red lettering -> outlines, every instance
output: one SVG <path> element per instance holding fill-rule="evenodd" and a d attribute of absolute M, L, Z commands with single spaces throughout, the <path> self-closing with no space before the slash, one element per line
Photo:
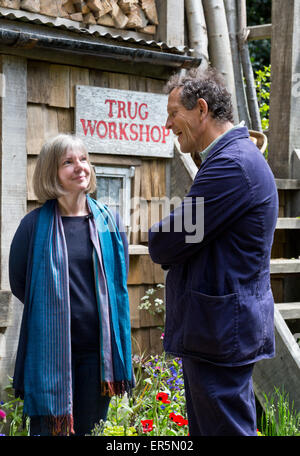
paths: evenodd
<path fill-rule="evenodd" d="M 144 107 L 148 108 L 147 104 L 143 103 L 139 106 L 138 114 L 139 112 L 139 116 L 142 120 L 146 120 L 148 117 L 148 113 L 149 115 L 148 111 L 146 111 L 144 112 L 144 116 L 143 118 L 141 110 L 143 106 Z"/>
<path fill-rule="evenodd" d="M 130 130 L 130 134 L 131 132 L 130 138 L 131 140 L 136 141 L 138 138 L 138 131 L 137 133 L 136 128 L 138 128 L 137 124 L 131 124 L 129 128 Z"/>
<path fill-rule="evenodd" d="M 122 124 L 120 121 L 119 126 L 120 131 L 120 135 L 119 139 L 122 140 L 124 135 L 124 139 L 128 141 L 128 138 L 125 130 L 128 125 L 126 122 L 126 124 Z"/>
<path fill-rule="evenodd" d="M 109 111 L 108 115 L 109 117 L 113 117 L 112 108 L 114 103 L 116 103 L 116 100 L 108 99 L 106 100 L 105 101 L 105 105 L 108 101 L 109 105 Z"/>
<path fill-rule="evenodd" d="M 149 133 L 150 125 L 145 125 L 141 124 L 139 125 L 140 133 L 139 141 L 143 141 L 143 135 L 146 134 L 146 142 L 149 142 L 150 140 Z M 146 132 L 143 132 L 143 128 L 145 127 L 146 128 Z"/>
<path fill-rule="evenodd" d="M 124 101 L 120 101 L 116 102 L 118 103 L 118 118 L 122 117 L 121 113 L 123 113 L 123 117 L 126 118 L 126 114 L 125 109 L 126 105 Z"/>
<path fill-rule="evenodd" d="M 161 139 L 161 132 L 160 127 L 157 126 L 153 126 L 151 130 L 151 140 L 154 142 L 159 142 Z M 154 136 L 154 131 L 157 130 L 158 132 L 158 137 L 156 140 Z"/>
<path fill-rule="evenodd" d="M 109 138 L 111 139 L 118 139 L 116 129 L 116 123 L 114 122 L 110 122 L 108 123 L 109 131 Z M 113 137 L 114 135 L 114 138 Z"/>
<path fill-rule="evenodd" d="M 83 129 L 85 137 L 86 136 L 88 132 L 89 129 L 91 136 L 93 136 L 94 132 L 97 122 L 97 120 L 94 120 L 94 124 L 92 127 L 91 120 L 88 120 L 87 123 L 87 127 L 85 121 L 87 120 L 83 119 L 80 119 Z"/>
<path fill-rule="evenodd" d="M 99 121 L 97 125 L 97 133 L 100 139 L 102 139 L 106 137 L 107 133 L 107 126 L 106 122 L 102 121 Z M 105 130 L 104 134 L 101 134 L 100 131 L 100 126 L 103 125 Z"/>
<path fill-rule="evenodd" d="M 162 143 L 166 143 L 165 137 L 166 138 L 168 135 L 169 137 L 170 131 L 168 128 L 167 130 L 165 126 L 163 126 L 162 129 L 162 137 L 163 135 Z"/>
<path fill-rule="evenodd" d="M 137 115 L 137 110 L 138 104 L 137 102 L 133 103 L 135 104 L 135 111 L 133 116 L 131 113 L 131 103 L 129 100 L 128 105 L 128 114 L 129 118 L 133 120 L 135 119 Z"/>

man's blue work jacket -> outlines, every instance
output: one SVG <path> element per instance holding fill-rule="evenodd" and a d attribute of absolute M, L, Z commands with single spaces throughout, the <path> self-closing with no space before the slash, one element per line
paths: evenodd
<path fill-rule="evenodd" d="M 168 270 L 166 281 L 166 316 L 164 340 L 165 351 L 180 357 L 186 356 L 213 363 L 230 366 L 243 365 L 274 356 L 275 351 L 274 334 L 274 302 L 270 284 L 270 260 L 273 238 L 278 212 L 278 194 L 273 174 L 264 157 L 250 139 L 248 129 L 241 127 L 230 131 L 213 146 L 198 172 L 186 198 L 178 208 L 157 224 L 153 225 L 149 232 L 149 250 L 152 260 Z M 185 207 L 192 207 L 192 223 L 199 227 L 202 223 L 204 229 L 202 237 L 191 242 L 191 223 L 185 221 Z M 178 229 L 178 217 L 182 219 L 182 229 Z M 202 206 L 202 218 L 197 212 Z M 191 216 L 187 209 L 187 217 Z"/>

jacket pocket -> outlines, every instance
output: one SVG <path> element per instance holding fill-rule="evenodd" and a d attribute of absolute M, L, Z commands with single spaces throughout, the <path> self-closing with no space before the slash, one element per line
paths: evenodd
<path fill-rule="evenodd" d="M 237 349 L 238 341 L 239 305 L 238 295 L 235 293 L 223 296 L 210 296 L 190 289 L 186 296 L 186 311 L 184 323 L 183 346 L 185 351 L 193 353 L 216 361 L 220 361 L 233 355 Z"/>

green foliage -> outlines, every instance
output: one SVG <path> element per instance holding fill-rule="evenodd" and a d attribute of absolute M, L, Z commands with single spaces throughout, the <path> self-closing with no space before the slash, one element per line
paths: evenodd
<path fill-rule="evenodd" d="M 271 65 L 267 66 L 264 66 L 264 68 L 256 71 L 255 74 L 255 80 L 256 90 L 261 119 L 262 125 L 263 130 L 267 130 L 269 127 L 269 107 L 270 109 L 269 102 L 270 98 L 271 74 Z"/>
<path fill-rule="evenodd" d="M 272 0 L 247 0 L 247 25 L 250 26 L 267 24 L 271 24 L 271 12 Z M 265 66 L 270 66 L 271 39 L 264 39 L 266 40 L 249 41 L 249 50 L 252 64 L 254 71 L 256 71 Z"/>
<path fill-rule="evenodd" d="M 289 395 L 282 390 L 282 392 L 277 388 L 275 386 L 274 391 L 270 397 L 264 394 L 265 400 L 264 413 L 262 414 L 261 421 L 261 431 L 264 436 L 300 436 L 300 413 L 294 410 L 294 402 L 290 406 L 289 399 Z"/>
<path fill-rule="evenodd" d="M 12 380 L 10 377 L 10 383 L 5 389 L 8 397 L 7 401 L 2 403 L 1 408 L 5 411 L 6 415 L 6 422 L 5 426 L 8 430 L 8 436 L 29 436 L 29 421 L 27 418 L 25 421 L 25 426 L 23 429 L 23 401 L 19 398 L 15 398 L 14 395 L 12 385 Z"/>
<path fill-rule="evenodd" d="M 138 374 L 137 382 L 137 386 L 134 390 L 132 397 L 125 396 L 124 398 L 113 397 L 110 404 L 108 415 L 106 423 L 101 423 L 94 428 L 91 435 L 130 435 L 183 436 L 188 434 L 185 406 L 185 400 L 181 359 L 177 358 L 167 359 L 164 353 L 159 356 L 152 356 L 147 360 L 136 356 L 133 358 L 135 370 Z"/>

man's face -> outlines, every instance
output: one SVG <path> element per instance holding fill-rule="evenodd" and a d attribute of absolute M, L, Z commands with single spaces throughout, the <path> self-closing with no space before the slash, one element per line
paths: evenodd
<path fill-rule="evenodd" d="M 182 88 L 174 88 L 169 95 L 167 108 L 168 116 L 166 123 L 166 128 L 171 129 L 176 136 L 178 136 L 178 140 L 182 152 L 192 154 L 200 150 L 201 140 L 200 142 L 201 130 L 200 109 L 198 104 L 192 110 L 188 110 L 181 104 L 180 95 Z"/>

